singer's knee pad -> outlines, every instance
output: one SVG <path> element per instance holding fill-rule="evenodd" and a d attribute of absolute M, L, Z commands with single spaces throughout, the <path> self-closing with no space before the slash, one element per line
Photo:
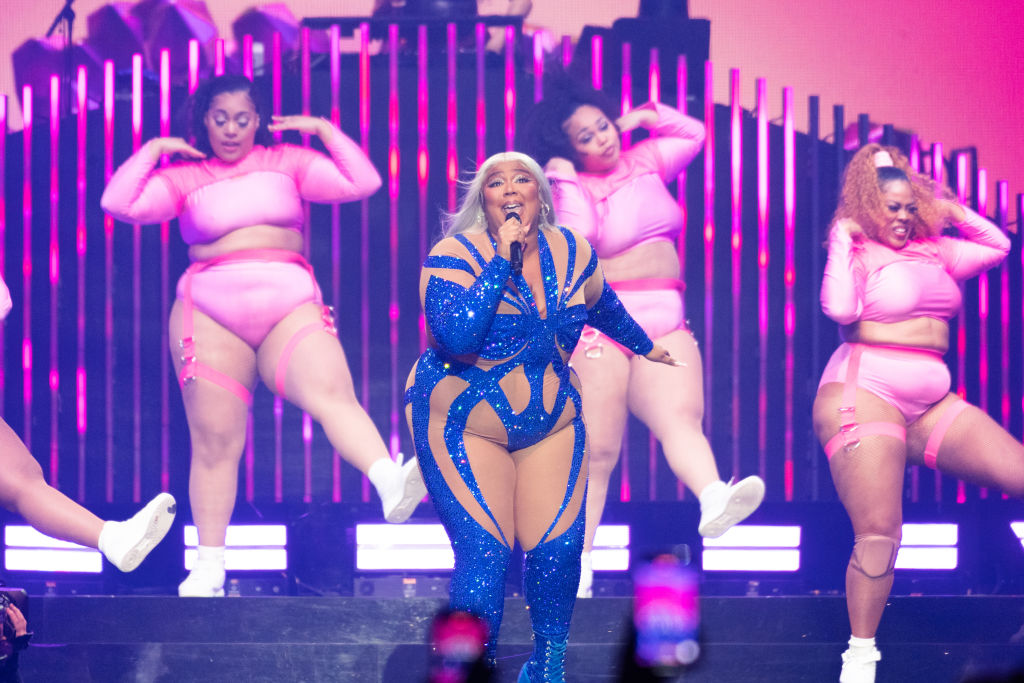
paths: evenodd
<path fill-rule="evenodd" d="M 850 562 L 850 566 L 869 578 L 882 578 L 893 573 L 900 544 L 899 539 L 878 535 L 864 535 L 856 537 Z"/>

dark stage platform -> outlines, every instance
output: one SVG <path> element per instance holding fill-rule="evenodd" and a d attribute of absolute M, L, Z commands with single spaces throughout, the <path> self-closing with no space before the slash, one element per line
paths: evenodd
<path fill-rule="evenodd" d="M 235 598 L 208 600 L 165 597 L 33 597 L 30 622 L 35 634 L 33 645 L 21 658 L 25 681 L 117 683 L 216 681 L 274 682 L 351 681 L 424 682 L 428 653 L 426 634 L 431 617 L 444 602 L 437 599 L 321 598 L 317 597 Z M 847 628 L 842 597 L 707 597 L 702 599 L 703 654 L 700 662 L 681 679 L 698 683 L 836 681 Z M 878 670 L 878 683 L 959 681 L 979 671 L 1005 671 L 1024 660 L 1024 597 L 895 597 L 886 612 L 879 635 L 883 657 Z M 578 602 L 568 654 L 569 681 L 616 681 L 621 642 L 631 605 L 628 598 L 598 598 Z M 531 650 L 528 617 L 521 599 L 508 599 L 499 652 L 499 681 L 512 681 Z"/>

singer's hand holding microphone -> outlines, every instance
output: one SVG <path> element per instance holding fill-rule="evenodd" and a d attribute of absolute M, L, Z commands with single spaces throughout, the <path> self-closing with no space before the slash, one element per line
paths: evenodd
<path fill-rule="evenodd" d="M 515 212 L 507 212 L 505 218 L 505 222 L 499 227 L 497 238 L 498 245 L 497 250 L 498 254 L 510 261 L 513 274 L 521 274 L 522 266 L 522 250 L 530 226 L 522 224 L 519 214 Z"/>

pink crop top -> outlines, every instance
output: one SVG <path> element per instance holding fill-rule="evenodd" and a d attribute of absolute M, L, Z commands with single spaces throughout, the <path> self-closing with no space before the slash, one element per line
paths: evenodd
<path fill-rule="evenodd" d="M 660 240 L 673 241 L 681 232 L 683 218 L 676 201 L 664 185 L 677 177 L 700 151 L 704 143 L 705 129 L 702 123 L 667 106 L 651 102 L 639 108 L 657 111 L 659 122 L 650 130 L 651 136 L 627 150 L 622 151 L 618 164 L 607 174 L 577 173 L 550 173 L 557 221 L 582 233 L 594 246 L 600 258 L 614 257 L 642 243 Z"/>
<path fill-rule="evenodd" d="M 126 222 L 148 224 L 166 221 L 178 216 L 182 238 L 188 245 L 209 243 L 235 230 L 255 225 L 271 225 L 301 231 L 304 219 L 302 200 L 333 203 L 363 199 L 381 187 L 381 177 L 359 147 L 335 127 L 326 148 L 331 158 L 313 150 L 286 144 L 270 147 L 254 146 L 250 153 L 234 164 L 227 164 L 216 158 L 181 162 L 156 170 L 149 142 L 123 163 L 110 179 L 101 199 L 101 207 L 116 219 Z"/>
<path fill-rule="evenodd" d="M 948 322 L 960 309 L 961 296 L 958 284 L 1000 263 L 1009 252 L 1010 241 L 995 225 L 964 206 L 966 221 L 956 226 L 964 239 L 945 236 L 914 240 L 898 251 L 868 238 L 855 243 L 845 230 L 834 229 L 830 235 L 828 257 L 821 288 L 821 304 L 826 315 L 843 326 L 857 321 L 898 322 L 928 316 Z"/>

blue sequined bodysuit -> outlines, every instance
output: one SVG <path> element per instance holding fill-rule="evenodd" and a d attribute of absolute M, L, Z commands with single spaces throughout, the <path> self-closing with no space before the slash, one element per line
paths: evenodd
<path fill-rule="evenodd" d="M 461 234 L 440 241 L 426 259 L 420 284 L 431 344 L 412 369 L 406 394 L 407 411 L 419 463 L 430 495 L 456 552 L 451 589 L 451 607 L 481 615 L 490 625 L 489 653 L 493 656 L 504 600 L 504 585 L 512 542 L 485 498 L 470 462 L 475 448 L 511 454 L 524 449 L 551 449 L 554 457 L 571 458 L 566 489 L 540 541 L 525 553 L 525 593 L 535 635 L 564 641 L 575 600 L 584 527 L 583 495 L 573 500 L 582 466 L 586 441 L 578 382 L 567 362 L 586 322 L 639 354 L 651 351 L 653 343 L 627 313 L 603 278 L 596 255 L 587 241 L 566 228 L 539 230 L 537 243 L 544 298 L 538 302 L 523 275 L 512 276 L 509 262 L 496 253 L 489 233 Z M 575 519 L 551 538 L 568 507 L 580 506 Z M 464 484 L 446 482 L 439 463 Z"/>

